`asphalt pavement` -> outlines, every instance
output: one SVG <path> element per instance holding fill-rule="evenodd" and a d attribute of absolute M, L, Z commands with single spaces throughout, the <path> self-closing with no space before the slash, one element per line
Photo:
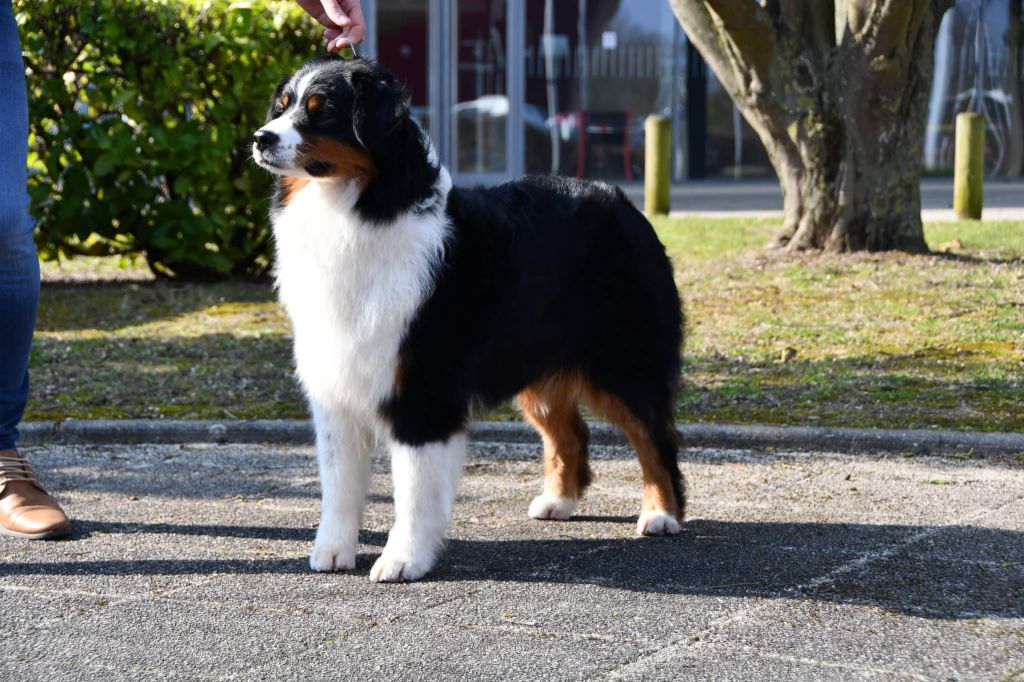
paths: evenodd
<path fill-rule="evenodd" d="M 781 216 L 783 203 L 780 185 L 773 179 L 739 180 L 712 179 L 682 182 L 673 184 L 670 191 L 672 213 L 680 217 L 693 216 L 724 217 Z M 1024 220 L 1024 181 L 1020 178 L 990 178 L 985 181 L 983 219 L 988 220 Z M 922 217 L 925 221 L 951 221 L 957 219 L 952 210 L 952 178 L 926 178 L 921 181 Z M 643 206 L 643 185 L 639 183 L 623 184 L 623 189 L 635 204 Z"/>
<path fill-rule="evenodd" d="M 438 680 L 457 679 L 1024 679 L 1024 465 L 1018 456 L 992 458 L 843 455 L 825 453 L 691 449 L 683 452 L 691 503 L 683 534 L 668 538 L 639 538 L 632 535 L 640 497 L 640 470 L 629 450 L 612 445 L 593 448 L 595 483 L 573 521 L 544 523 L 526 518 L 527 504 L 541 488 L 540 448 L 531 444 L 472 444 L 449 544 L 435 572 L 419 584 L 370 584 L 367 571 L 383 545 L 391 518 L 390 487 L 384 460 L 378 464 L 354 573 L 313 574 L 306 563 L 318 515 L 315 463 L 311 447 L 277 445 L 73 445 L 28 447 L 27 454 L 42 478 L 75 518 L 73 538 L 58 542 L 29 542 L 0 537 L 0 680 L 237 679 L 241 680 L 380 679 Z"/>

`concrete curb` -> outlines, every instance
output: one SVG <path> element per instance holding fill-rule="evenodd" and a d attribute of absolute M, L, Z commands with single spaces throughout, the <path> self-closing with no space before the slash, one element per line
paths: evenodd
<path fill-rule="evenodd" d="M 811 450 L 850 453 L 904 453 L 945 455 L 1004 456 L 1024 453 L 1024 434 L 927 430 L 901 430 L 745 425 L 715 425 L 680 423 L 678 427 L 685 446 L 753 450 Z M 85 420 L 69 419 L 64 421 L 26 423 L 21 426 L 22 445 L 67 444 L 217 443 L 266 443 L 288 445 L 304 445 L 313 443 L 312 424 L 305 420 L 231 420 L 227 421 L 125 420 Z M 517 422 L 474 422 L 470 430 L 470 438 L 477 442 L 520 443 L 541 443 L 536 432 L 526 424 Z M 591 423 L 591 441 L 596 444 L 622 444 L 626 441 L 619 431 L 603 423 Z"/>

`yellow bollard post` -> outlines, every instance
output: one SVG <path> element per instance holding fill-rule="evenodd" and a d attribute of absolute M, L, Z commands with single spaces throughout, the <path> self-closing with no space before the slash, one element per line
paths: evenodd
<path fill-rule="evenodd" d="M 954 210 L 958 218 L 980 220 L 982 216 L 984 167 L 985 125 L 984 117 L 977 113 L 962 113 L 956 116 L 955 137 L 954 185 Z"/>
<path fill-rule="evenodd" d="M 644 177 L 645 191 L 644 210 L 647 215 L 668 215 L 670 208 L 670 195 L 671 123 L 668 117 L 657 115 L 649 115 L 645 122 L 645 173 Z"/>

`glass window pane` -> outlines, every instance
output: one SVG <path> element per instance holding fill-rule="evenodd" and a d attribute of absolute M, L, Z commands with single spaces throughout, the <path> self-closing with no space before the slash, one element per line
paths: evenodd
<path fill-rule="evenodd" d="M 640 180 L 643 172 L 643 127 L 645 116 L 654 113 L 670 116 L 678 89 L 673 78 L 674 60 L 680 59 L 681 47 L 675 39 L 676 21 L 667 3 L 659 0 L 526 0 L 525 75 L 525 167 L 528 172 L 546 172 L 621 180 Z"/>
<path fill-rule="evenodd" d="M 428 30 L 429 0 L 385 0 L 378 3 L 379 9 L 376 19 L 378 58 L 385 65 L 404 83 L 411 96 L 412 114 L 429 131 L 428 86 Z"/>
<path fill-rule="evenodd" d="M 508 165 L 506 152 L 509 105 L 507 86 L 507 49 L 506 0 L 459 0 L 456 5 L 456 103 L 452 110 L 455 146 L 454 168 L 461 173 L 505 173 Z"/>
<path fill-rule="evenodd" d="M 711 69 L 707 69 L 707 97 L 705 163 L 707 177 L 744 178 L 774 177 L 774 172 L 765 149 L 754 131 L 743 117 Z"/>
<path fill-rule="evenodd" d="M 1019 175 L 1024 173 L 1024 109 L 1022 105 L 1022 62 L 1024 58 L 1024 26 L 1022 22 L 1023 0 L 958 0 L 955 7 L 948 11 L 941 24 L 936 41 L 934 74 L 925 141 L 924 161 L 927 172 L 939 175 L 952 173 L 955 117 L 959 112 L 980 112 L 986 120 L 986 171 L 995 175 Z"/>

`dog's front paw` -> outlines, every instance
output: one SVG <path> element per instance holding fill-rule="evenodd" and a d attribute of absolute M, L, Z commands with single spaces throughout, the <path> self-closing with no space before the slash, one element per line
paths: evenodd
<path fill-rule="evenodd" d="M 529 506 L 528 514 L 531 518 L 538 519 L 546 519 L 565 520 L 569 518 L 575 510 L 577 505 L 577 501 L 567 497 L 558 497 L 545 493 L 534 498 Z"/>
<path fill-rule="evenodd" d="M 642 512 L 638 520 L 637 529 L 638 534 L 645 535 L 671 535 L 678 534 L 681 530 L 681 526 L 678 520 L 674 516 L 663 510 L 652 510 Z"/>
<path fill-rule="evenodd" d="M 355 567 L 356 557 L 356 548 L 348 543 L 329 542 L 317 540 L 314 544 L 310 559 L 310 566 L 314 571 L 323 572 L 350 570 Z"/>
<path fill-rule="evenodd" d="M 418 580 L 430 571 L 432 562 L 421 562 L 397 552 L 389 551 L 386 547 L 383 553 L 374 564 L 370 572 L 370 580 L 374 582 L 401 582 Z"/>

